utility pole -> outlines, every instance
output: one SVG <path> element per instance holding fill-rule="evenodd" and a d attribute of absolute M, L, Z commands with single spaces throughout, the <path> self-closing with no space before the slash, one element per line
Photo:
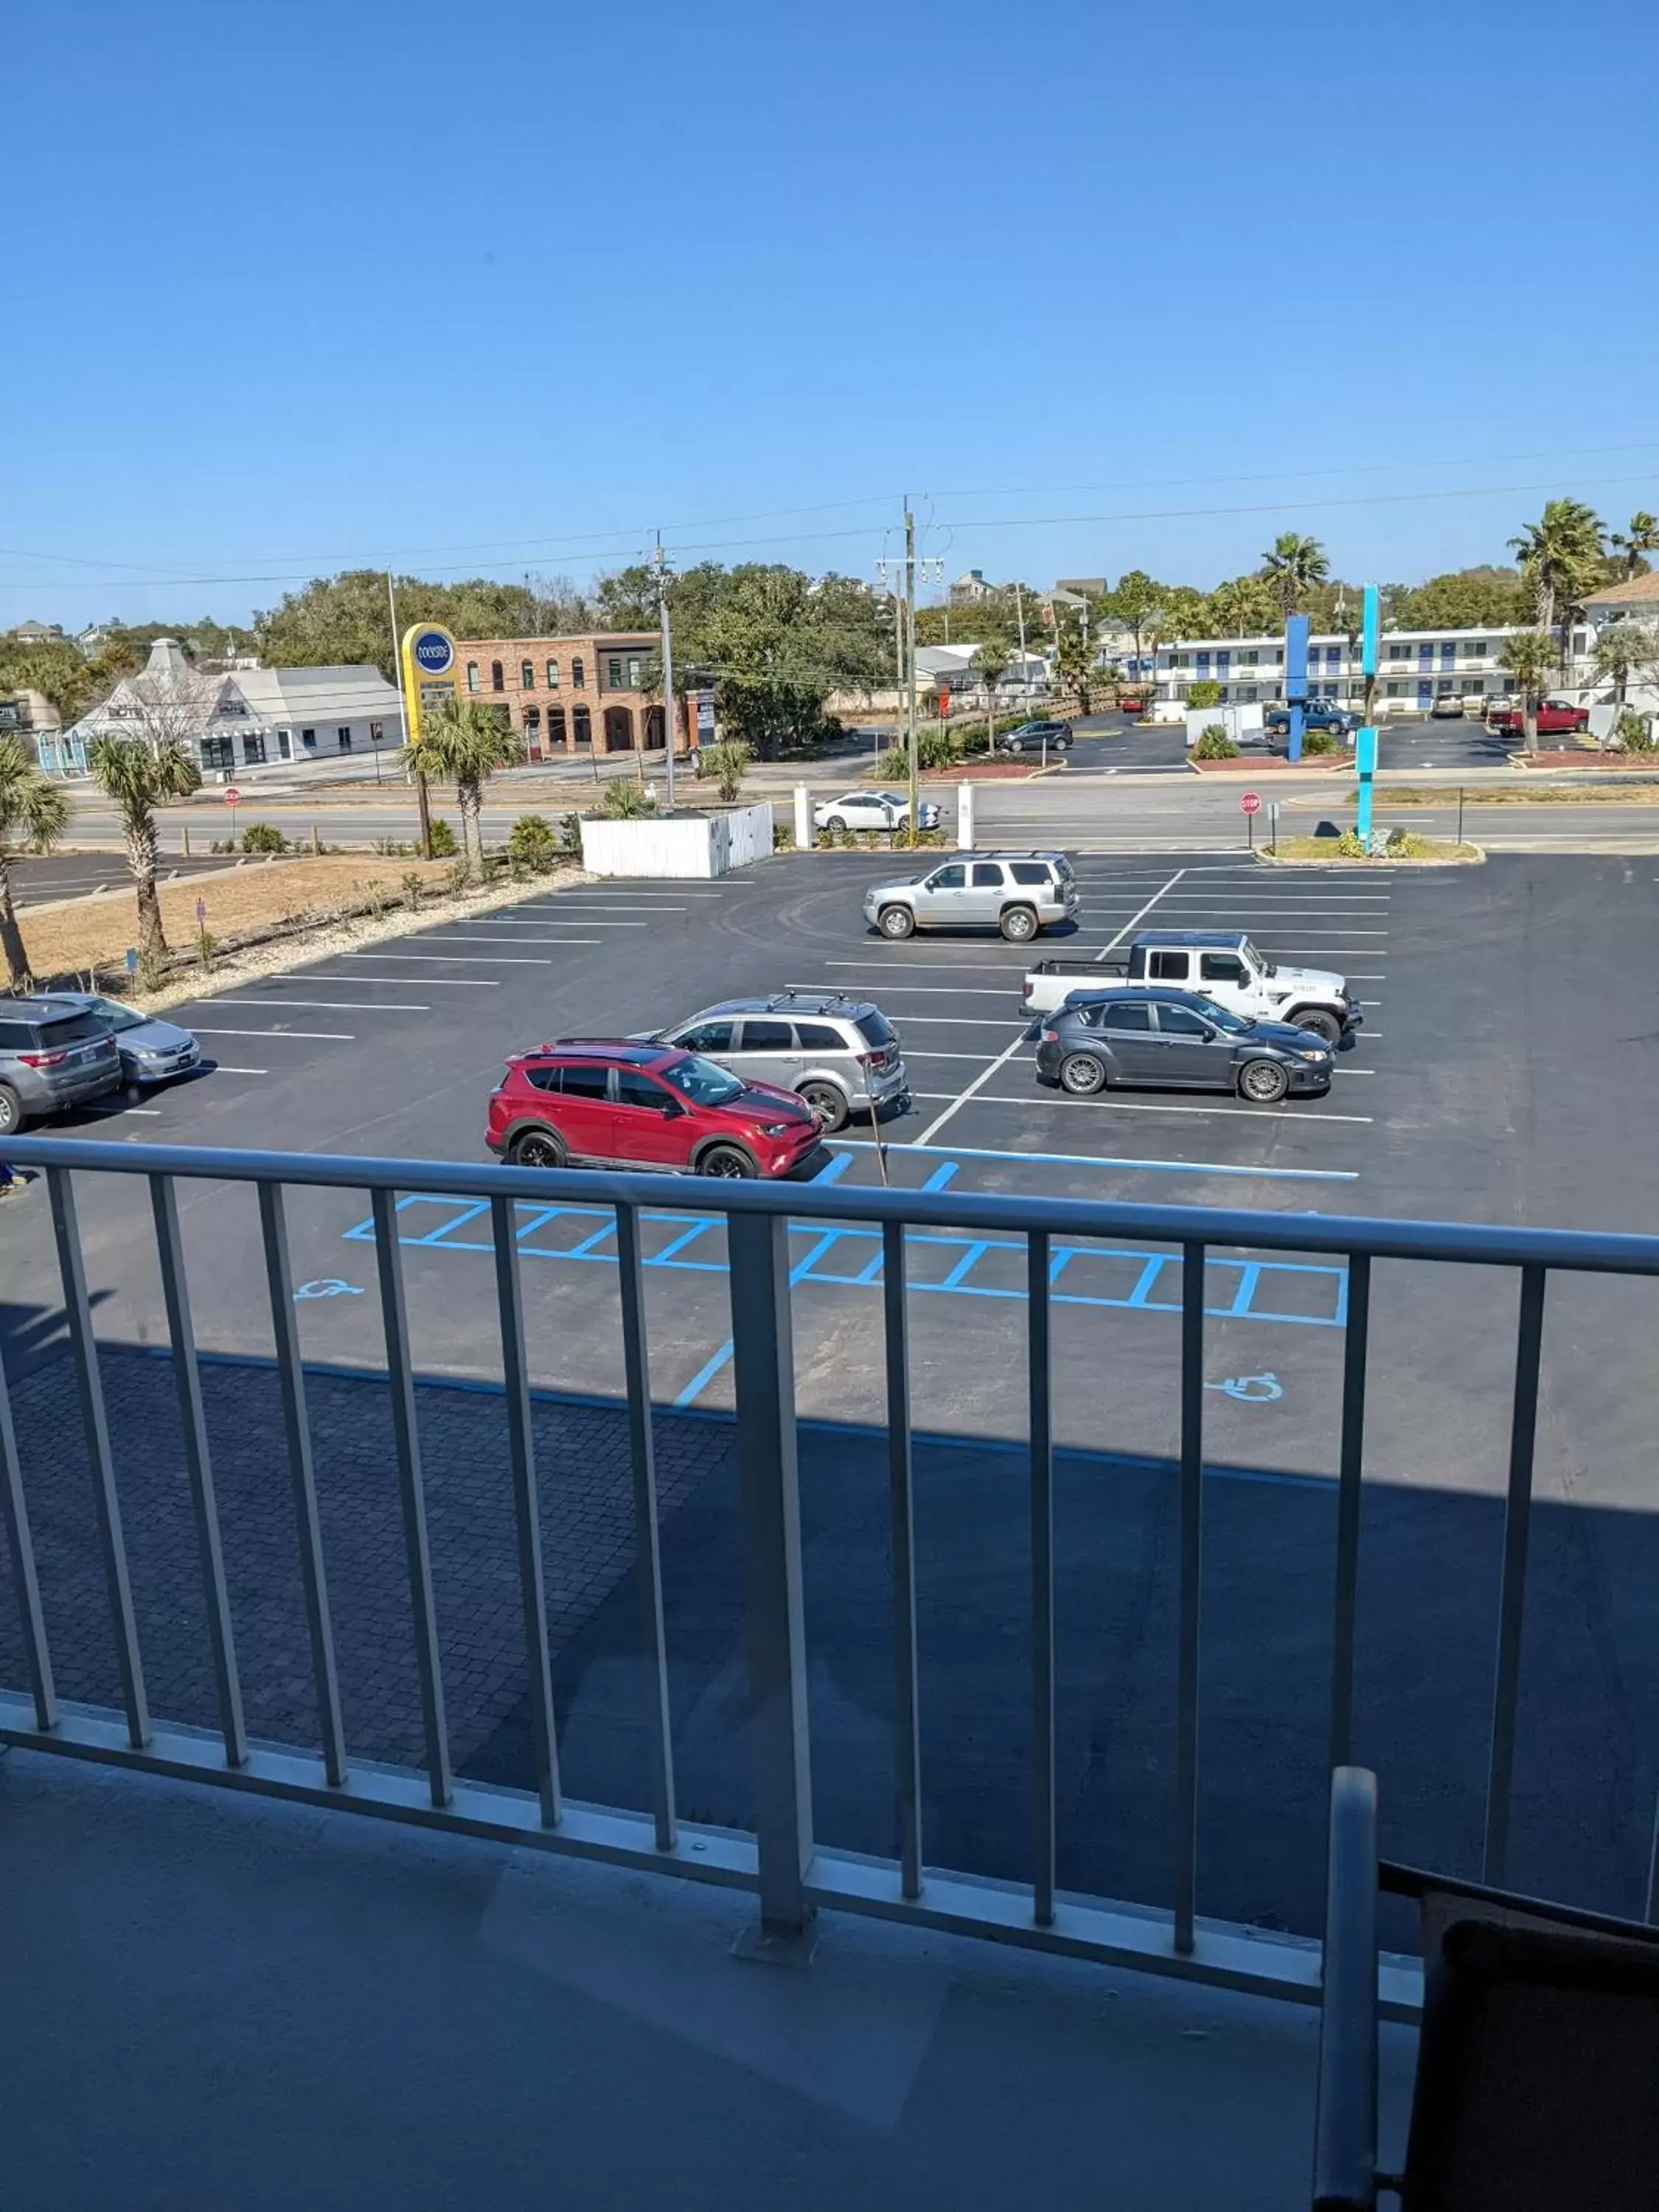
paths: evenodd
<path fill-rule="evenodd" d="M 653 562 L 657 577 L 659 608 L 666 776 L 665 791 L 667 806 L 672 812 L 675 804 L 675 726 L 676 708 L 669 606 L 666 592 L 666 569 L 659 532 L 657 532 Z"/>
<path fill-rule="evenodd" d="M 395 679 L 398 686 L 406 745 L 413 729 L 409 704 L 404 684 L 401 638 L 398 629 L 392 573 L 387 570 L 386 578 Z M 432 859 L 429 793 L 425 775 L 416 771 L 416 775 L 421 856 L 425 860 Z"/>
<path fill-rule="evenodd" d="M 1020 685 L 1023 693 L 1026 686 L 1028 678 L 1025 663 L 1026 642 L 1023 609 L 1023 594 L 1019 582 L 1016 580 L 1015 586 L 1018 645 L 1020 655 Z"/>
<path fill-rule="evenodd" d="M 907 673 L 904 700 L 908 750 L 908 841 L 913 848 L 917 842 L 919 823 L 919 773 L 917 713 L 915 672 L 915 543 L 914 515 L 906 500 L 905 511 L 905 587 L 902 606 L 905 611 Z"/>

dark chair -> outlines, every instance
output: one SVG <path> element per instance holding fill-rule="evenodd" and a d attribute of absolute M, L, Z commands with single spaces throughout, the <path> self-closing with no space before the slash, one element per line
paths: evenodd
<path fill-rule="evenodd" d="M 1340 1767 L 1333 1777 L 1313 2201 L 1316 2212 L 1370 2212 L 1380 2190 L 1394 2191 L 1409 2212 L 1645 2212 L 1659 2205 L 1659 1929 L 1455 1881 L 1377 1860 L 1376 1778 L 1365 1769 Z M 1404 2174 L 1376 2174 L 1377 1892 L 1416 1897 L 1423 1911 L 1424 2008 Z"/>

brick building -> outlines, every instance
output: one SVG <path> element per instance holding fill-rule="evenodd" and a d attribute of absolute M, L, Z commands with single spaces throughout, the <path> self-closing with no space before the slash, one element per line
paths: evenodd
<path fill-rule="evenodd" d="M 662 706 L 644 697 L 645 674 L 660 642 L 653 631 L 544 637 L 458 641 L 461 696 L 489 699 L 503 706 L 514 729 L 521 734 L 528 758 L 538 759 L 589 750 L 608 753 L 662 747 Z"/>

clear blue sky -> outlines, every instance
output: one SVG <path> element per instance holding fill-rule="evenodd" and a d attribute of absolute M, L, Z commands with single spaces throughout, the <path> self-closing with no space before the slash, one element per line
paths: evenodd
<path fill-rule="evenodd" d="M 1659 500 L 1659 10 L 1648 0 L 1401 0 L 1374 10 L 1176 0 L 1150 10 L 1060 0 L 1044 7 L 641 0 L 627 9 L 407 0 L 63 2 L 17 15 L 9 37 L 7 363 L 0 393 L 0 619 L 245 617 L 295 576 L 388 561 L 426 574 L 592 572 L 635 556 L 657 523 L 685 557 L 784 558 L 871 576 L 908 489 L 946 565 L 1032 579 L 1136 567 L 1206 585 L 1250 565 L 1279 527 L 1312 531 L 1347 577 L 1405 578 L 1487 557 L 1556 490 L 1586 496 L 1614 524 Z"/>

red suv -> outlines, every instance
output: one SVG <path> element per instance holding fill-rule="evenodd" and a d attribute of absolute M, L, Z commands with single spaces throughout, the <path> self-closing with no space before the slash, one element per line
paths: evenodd
<path fill-rule="evenodd" d="M 708 1059 L 676 1048 L 651 1043 L 592 1042 L 543 1045 L 514 1056 L 490 1099 L 486 1142 L 514 1164 L 556 1168 L 576 1164 L 732 1177 L 781 1176 L 813 1158 L 822 1144 L 819 1120 L 799 1096 L 769 1085 L 744 1082 Z"/>
<path fill-rule="evenodd" d="M 1589 709 L 1558 697 L 1543 699 L 1536 709 L 1535 724 L 1539 734 L 1580 733 L 1589 726 Z M 1523 712 L 1518 706 L 1498 709 L 1489 715 L 1489 726 L 1495 730 L 1516 733 L 1524 732 Z"/>

